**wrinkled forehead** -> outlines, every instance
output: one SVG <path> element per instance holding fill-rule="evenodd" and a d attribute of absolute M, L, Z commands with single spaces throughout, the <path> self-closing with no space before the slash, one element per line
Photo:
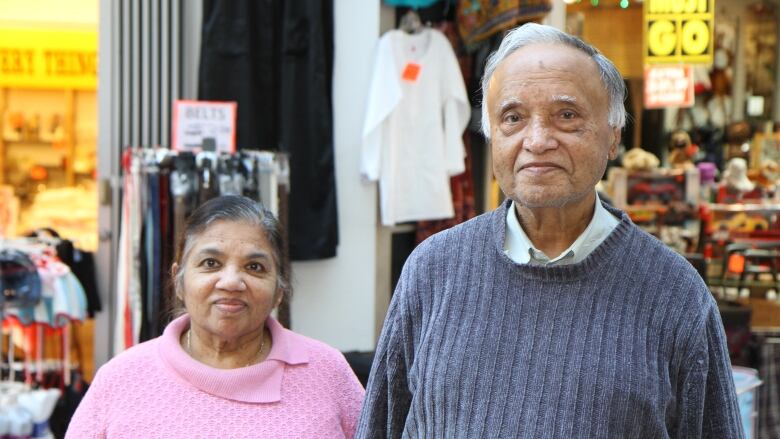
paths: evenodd
<path fill-rule="evenodd" d="M 533 43 L 516 50 L 507 56 L 498 66 L 496 73 L 502 71 L 506 74 L 528 73 L 535 72 L 557 72 L 562 74 L 571 73 L 582 77 L 599 76 L 598 68 L 594 60 L 587 54 L 580 50 L 562 43 Z"/>
<path fill-rule="evenodd" d="M 582 51 L 562 44 L 548 43 L 536 43 L 516 50 L 500 63 L 490 81 L 488 90 L 490 98 L 511 94 L 526 87 L 536 87 L 536 91 L 547 92 L 551 95 L 564 95 L 588 100 L 608 102 L 608 94 L 603 84 L 599 70 L 592 58 Z"/>
<path fill-rule="evenodd" d="M 210 224 L 204 229 L 198 233 L 193 234 L 186 242 L 184 253 L 185 258 L 194 251 L 205 248 L 218 249 L 227 253 L 236 252 L 252 252 L 260 250 L 271 252 L 271 245 L 262 225 L 258 223 L 244 220 L 235 221 L 225 220 L 219 220 Z"/>

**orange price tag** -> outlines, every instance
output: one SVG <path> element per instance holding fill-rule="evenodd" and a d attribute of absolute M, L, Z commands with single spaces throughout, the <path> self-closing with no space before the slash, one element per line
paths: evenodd
<path fill-rule="evenodd" d="M 409 61 L 406 65 L 402 73 L 402 79 L 407 81 L 414 82 L 416 81 L 419 75 L 421 69 L 420 65 Z"/>
<path fill-rule="evenodd" d="M 728 271 L 734 273 L 743 273 L 745 266 L 745 257 L 740 254 L 731 254 L 728 260 Z"/>

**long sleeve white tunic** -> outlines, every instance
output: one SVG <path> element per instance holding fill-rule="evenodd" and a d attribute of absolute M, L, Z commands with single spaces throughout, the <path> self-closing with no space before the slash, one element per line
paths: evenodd
<path fill-rule="evenodd" d="M 464 171 L 464 148 L 461 136 L 469 121 L 470 108 L 463 79 L 454 53 L 446 37 L 437 30 L 427 29 L 420 33 L 411 35 L 397 30 L 389 31 L 380 38 L 377 49 L 363 132 L 361 175 L 369 181 L 379 181 L 382 224 L 389 225 L 408 221 L 450 218 L 454 216 L 449 178 Z"/>

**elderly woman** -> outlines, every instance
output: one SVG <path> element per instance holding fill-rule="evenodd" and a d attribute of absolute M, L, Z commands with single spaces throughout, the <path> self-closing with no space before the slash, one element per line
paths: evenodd
<path fill-rule="evenodd" d="M 162 336 L 134 347 L 120 354 L 101 368 L 70 423 L 66 438 L 214 437 L 235 438 L 337 438 L 353 436 L 364 391 L 340 352 L 324 344 L 284 329 L 270 314 L 288 289 L 288 277 L 281 263 L 281 232 L 273 215 L 246 197 L 226 196 L 210 200 L 198 208 L 189 219 L 179 243 L 177 259 L 172 268 L 176 297 L 185 312 L 167 326 Z"/>

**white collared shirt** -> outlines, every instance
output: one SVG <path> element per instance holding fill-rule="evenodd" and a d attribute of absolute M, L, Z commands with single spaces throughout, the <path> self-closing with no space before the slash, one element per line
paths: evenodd
<path fill-rule="evenodd" d="M 604 208 L 597 193 L 596 196 L 594 214 L 589 224 L 579 237 L 573 242 L 571 246 L 556 257 L 551 259 L 541 251 L 535 248 L 518 221 L 514 201 L 508 209 L 506 221 L 507 223 L 504 250 L 505 254 L 516 263 L 521 264 L 546 265 L 550 266 L 572 264 L 583 261 L 592 251 L 596 249 L 619 224 L 618 219 Z"/>

